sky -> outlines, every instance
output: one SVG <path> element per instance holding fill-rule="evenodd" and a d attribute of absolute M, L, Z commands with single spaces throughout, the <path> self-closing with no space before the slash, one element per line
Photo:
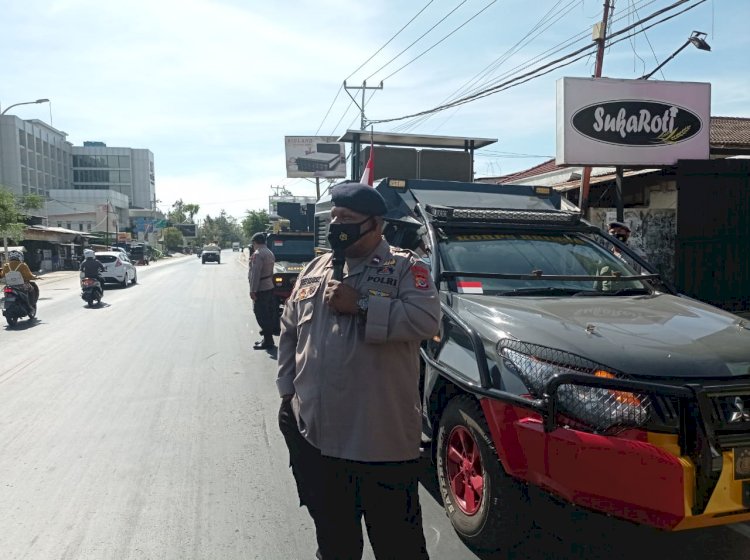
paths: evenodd
<path fill-rule="evenodd" d="M 449 97 L 517 75 L 529 61 L 547 52 L 550 61 L 591 43 L 591 27 L 602 18 L 603 0 L 377 0 L 363 3 L 344 0 L 129 0 L 125 3 L 84 0 L 0 0 L 0 106 L 47 97 L 52 103 L 17 107 L 11 111 L 23 119 L 40 119 L 67 133 L 74 146 L 93 139 L 114 147 L 148 148 L 154 153 L 158 206 L 166 211 L 176 199 L 200 205 L 199 217 L 224 211 L 241 220 L 247 210 L 266 209 L 273 187 L 282 186 L 296 195 L 315 195 L 313 181 L 286 178 L 284 136 L 340 135 L 359 126 L 359 112 L 340 85 L 383 84 L 383 91 L 367 92 L 366 117 L 371 120 L 396 118 L 436 107 Z M 694 4 L 695 8 L 606 49 L 603 77 L 636 79 L 672 55 L 694 30 L 706 32 L 711 53 L 688 46 L 651 78 L 712 83 L 712 115 L 750 117 L 750 0 L 690 0 L 644 26 Z M 476 177 L 509 173 L 539 164 L 555 154 L 555 81 L 564 76 L 588 77 L 594 73 L 594 56 L 589 57 L 523 84 L 424 119 L 375 124 L 375 130 L 499 139 L 497 143 L 476 152 Z M 616 31 L 676 2 L 671 0 L 615 0 L 610 31 Z"/>

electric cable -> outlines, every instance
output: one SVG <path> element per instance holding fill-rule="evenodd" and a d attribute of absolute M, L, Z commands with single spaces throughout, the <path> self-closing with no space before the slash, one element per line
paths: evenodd
<path fill-rule="evenodd" d="M 426 54 L 465 26 L 495 3 L 498 0 L 492 0 L 492 1 L 455 29 L 405 64 L 384 78 L 382 82 L 389 79 Z"/>
<path fill-rule="evenodd" d="M 421 9 L 384 44 L 359 66 L 348 76 L 344 80 L 344 82 L 350 78 L 370 61 L 398 36 L 402 32 L 420 15 L 435 1 L 433 0 L 429 0 Z M 330 113 L 344 86 L 342 82 L 329 108 L 315 133 L 316 137 L 325 122 L 325 121 Z"/>
<path fill-rule="evenodd" d="M 447 14 L 414 41 L 370 75 L 364 81 L 371 79 L 375 75 L 400 57 L 400 56 L 423 38 L 449 17 L 464 4 L 469 0 L 463 0 Z"/>
<path fill-rule="evenodd" d="M 587 51 L 597 47 L 596 43 L 577 50 L 543 65 L 535 69 L 480 91 L 443 105 L 424 111 L 400 117 L 388 119 L 376 119 L 368 122 L 375 124 L 398 121 L 433 113 L 470 102 L 516 86 L 571 64 L 588 56 Z M 641 25 L 641 30 L 628 35 L 625 39 L 644 32 L 653 27 L 693 9 L 707 0 L 700 0 L 680 11 L 664 18 L 644 28 L 643 23 L 689 2 L 691 0 L 680 0 L 608 36 L 605 40 L 615 38 Z M 624 39 L 620 39 L 608 42 L 610 47 Z M 582 52 L 584 56 L 579 56 Z"/>

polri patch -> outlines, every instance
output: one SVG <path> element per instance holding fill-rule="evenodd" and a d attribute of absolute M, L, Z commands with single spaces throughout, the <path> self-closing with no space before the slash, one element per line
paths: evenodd
<path fill-rule="evenodd" d="M 377 274 L 380 275 L 393 275 L 395 272 L 395 267 L 391 266 L 382 266 L 382 267 L 378 269 Z"/>
<path fill-rule="evenodd" d="M 310 284 L 299 289 L 295 297 L 295 301 L 301 301 L 313 297 L 317 291 L 319 284 Z"/>
<path fill-rule="evenodd" d="M 414 279 L 415 288 L 424 290 L 429 288 L 429 270 L 420 264 L 416 264 L 411 267 L 411 271 Z"/>

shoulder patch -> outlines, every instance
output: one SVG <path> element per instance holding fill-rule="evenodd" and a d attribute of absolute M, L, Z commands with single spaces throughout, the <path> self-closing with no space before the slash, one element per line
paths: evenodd
<path fill-rule="evenodd" d="M 425 290 L 429 288 L 429 271 L 422 263 L 412 264 L 411 271 L 414 281 L 415 288 Z"/>

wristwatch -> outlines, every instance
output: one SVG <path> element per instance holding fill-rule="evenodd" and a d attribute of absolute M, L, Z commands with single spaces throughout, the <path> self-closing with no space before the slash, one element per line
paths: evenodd
<path fill-rule="evenodd" d="M 364 320 L 366 320 L 369 303 L 369 296 L 365 295 L 359 298 L 357 302 L 358 312 L 358 316 Z"/>

